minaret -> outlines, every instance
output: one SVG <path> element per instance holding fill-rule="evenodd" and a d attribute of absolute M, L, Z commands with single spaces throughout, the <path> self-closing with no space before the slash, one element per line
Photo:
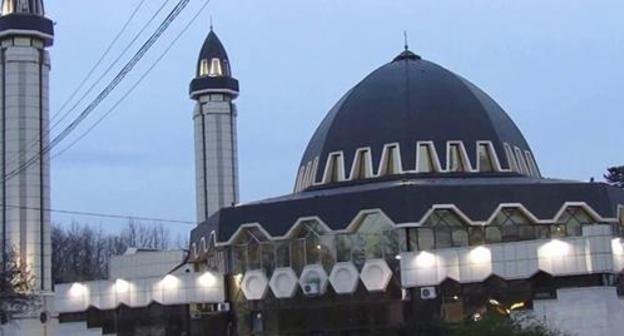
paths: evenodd
<path fill-rule="evenodd" d="M 46 48 L 53 44 L 54 28 L 53 22 L 46 17 L 42 0 L 3 0 L 0 17 L 0 172 L 0 245 L 2 249 L 2 258 L 6 258 L 10 250 L 15 252 L 20 261 L 25 262 L 34 277 L 35 291 L 42 293 L 50 293 L 52 288 L 51 265 L 50 215 L 42 209 L 50 209 L 50 174 L 49 155 L 38 156 L 42 149 L 49 144 L 49 84 L 50 58 Z M 32 158 L 36 158 L 35 162 L 26 169 L 18 170 Z"/>
<path fill-rule="evenodd" d="M 197 215 L 198 223 L 202 223 L 210 216 L 221 208 L 231 206 L 237 203 L 239 199 L 238 178 L 236 118 L 237 113 L 234 101 L 239 93 L 239 85 L 237 80 L 232 76 L 230 63 L 226 52 L 221 42 L 211 27 L 200 53 L 196 71 L 196 78 L 190 83 L 190 97 L 197 102 L 193 113 L 195 132 Z"/>

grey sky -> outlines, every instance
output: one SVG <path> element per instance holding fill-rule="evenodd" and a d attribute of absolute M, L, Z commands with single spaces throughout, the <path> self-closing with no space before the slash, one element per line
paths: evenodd
<path fill-rule="evenodd" d="M 242 200 L 248 201 L 290 192 L 301 155 L 310 136 L 327 111 L 351 86 L 402 51 L 402 30 L 408 30 L 411 50 L 471 80 L 491 95 L 512 117 L 530 142 L 544 176 L 586 180 L 593 176 L 600 177 L 606 166 L 624 163 L 624 94 L 624 27 L 622 20 L 624 1 L 570 0 L 483 0 L 479 1 L 437 0 L 213 0 L 204 14 L 156 70 L 119 109 L 74 148 L 53 162 L 53 207 L 192 220 L 195 216 L 192 102 L 188 97 L 188 85 L 193 75 L 197 55 L 209 26 L 209 14 L 214 17 L 215 29 L 229 52 L 235 76 L 240 80 L 239 117 L 239 149 Z M 58 109 L 106 47 L 139 0 L 86 1 L 82 0 L 46 1 L 49 16 L 58 22 L 56 43 L 52 51 L 52 114 Z M 189 8 L 135 73 L 140 75 L 205 0 L 192 0 Z M 136 32 L 163 0 L 148 0 L 128 32 Z M 137 76 L 133 76 L 95 113 L 101 116 Z M 116 223 L 77 217 L 81 221 L 108 226 Z M 69 217 L 56 215 L 56 221 L 69 222 Z M 114 49 L 115 56 L 123 42 Z"/>

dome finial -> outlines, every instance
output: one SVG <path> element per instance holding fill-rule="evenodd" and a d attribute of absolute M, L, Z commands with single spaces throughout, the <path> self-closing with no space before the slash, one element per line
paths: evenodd
<path fill-rule="evenodd" d="M 408 34 L 407 30 L 405 30 L 403 31 L 404 39 L 404 47 L 405 51 L 408 51 L 409 49 L 408 38 Z"/>
<path fill-rule="evenodd" d="M 213 18 L 211 14 L 210 19 L 210 31 L 213 31 Z"/>

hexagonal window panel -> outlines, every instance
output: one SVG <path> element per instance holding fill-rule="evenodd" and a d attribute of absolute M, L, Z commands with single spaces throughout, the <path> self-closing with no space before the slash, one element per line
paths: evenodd
<path fill-rule="evenodd" d="M 246 298 L 251 301 L 263 299 L 266 295 L 268 287 L 268 280 L 264 272 L 260 270 L 253 270 L 246 273 L 241 283 L 241 289 Z"/>
<path fill-rule="evenodd" d="M 381 259 L 375 259 L 371 260 L 367 260 L 364 266 L 360 275 L 361 279 L 368 291 L 372 292 L 379 291 L 385 291 L 392 277 L 392 272 L 388 266 L 385 260 Z"/>
<path fill-rule="evenodd" d="M 333 268 L 329 278 L 331 284 L 337 294 L 351 294 L 355 292 L 357 288 L 359 281 L 359 274 L 357 269 L 352 262 L 342 262 L 336 264 Z"/>
<path fill-rule="evenodd" d="M 307 265 L 303 270 L 301 276 L 299 280 L 299 284 L 304 294 L 308 296 L 316 296 L 324 294 L 326 290 L 328 282 L 327 274 L 324 269 L 322 265 L 315 264 L 317 265 Z"/>
<path fill-rule="evenodd" d="M 272 291 L 276 298 L 291 298 L 295 295 L 297 287 L 298 282 L 298 278 L 296 274 L 292 268 L 277 268 L 273 273 L 272 277 L 270 281 L 270 287 Z"/>

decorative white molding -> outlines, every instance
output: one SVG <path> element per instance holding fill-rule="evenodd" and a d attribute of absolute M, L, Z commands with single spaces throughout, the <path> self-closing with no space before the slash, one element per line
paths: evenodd
<path fill-rule="evenodd" d="M 511 169 L 505 169 L 503 168 L 499 157 L 496 152 L 493 142 L 485 140 L 480 140 L 482 141 L 477 141 L 476 152 L 476 163 L 477 171 L 481 171 L 479 156 L 479 146 L 483 145 L 486 146 L 489 156 L 492 161 L 493 167 L 495 172 L 511 172 Z"/>
<path fill-rule="evenodd" d="M 361 273 L 360 277 L 364 285 L 369 292 L 374 292 L 385 291 L 391 279 L 393 274 L 391 270 L 388 266 L 385 260 L 381 259 L 373 259 L 366 261 Z"/>
<path fill-rule="evenodd" d="M 351 262 L 341 262 L 336 264 L 335 264 L 329 277 L 329 280 L 334 290 L 338 294 L 351 294 L 355 292 L 357 288 L 359 281 L 359 273 L 355 265 Z"/>
<path fill-rule="evenodd" d="M 366 179 L 374 177 L 373 165 L 372 156 L 372 152 L 370 147 L 366 147 L 357 149 L 354 158 L 351 168 L 349 176 L 349 181 L 360 179 Z M 363 168 L 363 172 L 359 171 L 361 166 Z"/>
<path fill-rule="evenodd" d="M 592 208 L 586 202 L 565 202 L 552 219 L 539 219 L 528 209 L 522 203 L 501 203 L 487 220 L 483 221 L 472 220 L 454 204 L 440 204 L 432 206 L 423 216 L 420 221 L 405 223 L 396 223 L 389 218 L 381 209 L 363 209 L 357 214 L 345 229 L 339 230 L 333 230 L 318 216 L 302 217 L 297 220 L 285 235 L 279 236 L 273 236 L 259 223 L 250 223 L 241 225 L 230 238 L 225 242 L 218 242 L 214 231 L 211 232 L 210 237 L 213 241 L 214 246 L 218 247 L 231 245 L 242 232 L 247 229 L 256 228 L 261 231 L 268 240 L 273 241 L 288 239 L 292 238 L 294 233 L 304 223 L 311 220 L 317 221 L 324 230 L 329 233 L 347 233 L 352 232 L 356 227 L 358 222 L 363 216 L 374 213 L 378 213 L 382 215 L 397 228 L 421 227 L 435 210 L 451 210 L 470 226 L 482 226 L 487 225 L 493 221 L 496 216 L 505 208 L 515 208 L 519 210 L 533 222 L 539 224 L 554 224 L 558 221 L 568 207 L 580 207 L 586 211 L 596 223 L 618 223 L 618 218 L 603 217 Z M 619 216 L 624 216 L 624 204 L 618 207 Z"/>
<path fill-rule="evenodd" d="M 447 141 L 446 146 L 446 163 L 445 172 L 451 172 L 450 168 L 451 162 L 451 149 L 454 145 L 458 147 L 459 155 L 461 162 L 464 167 L 464 172 L 469 173 L 476 173 L 478 172 L 477 168 L 473 169 L 464 144 L 462 141 Z M 474 165 L 477 166 L 477 164 Z"/>
<path fill-rule="evenodd" d="M 323 295 L 326 291 L 328 282 L 328 277 L 322 265 L 318 264 L 304 266 L 303 270 L 299 280 L 299 284 L 303 290 L 306 285 L 313 283 L 318 284 L 319 288 L 319 294 Z"/>
<path fill-rule="evenodd" d="M 298 283 L 298 278 L 296 274 L 292 268 L 289 267 L 285 268 L 279 268 L 275 269 L 272 276 L 269 284 L 272 291 L 275 297 L 279 299 L 288 298 L 292 298 L 295 294 L 297 289 Z"/>
<path fill-rule="evenodd" d="M 216 303 L 225 301 L 224 282 L 223 274 L 201 273 L 187 273 L 178 275 L 168 275 L 164 277 L 158 277 L 130 279 L 117 279 L 68 284 L 59 284 L 55 286 L 55 308 L 58 313 L 64 313 L 81 312 L 92 306 L 102 310 L 114 309 L 122 304 L 132 308 L 148 306 L 152 301 L 165 305 L 196 303 Z"/>
<path fill-rule="evenodd" d="M 269 282 L 264 271 L 260 270 L 254 270 L 246 272 L 241 282 L 241 289 L 246 299 L 250 301 L 262 300 L 266 296 L 268 289 L 268 284 Z"/>
<path fill-rule="evenodd" d="M 551 240 L 547 239 L 486 245 L 476 247 L 454 248 L 423 252 L 405 252 L 401 254 L 401 280 L 404 288 L 414 287 L 435 286 L 450 278 L 462 283 L 480 282 L 493 275 L 509 280 L 529 278 L 540 271 L 556 276 L 563 276 L 600 273 L 619 273 L 618 265 L 624 265 L 624 257 L 615 255 L 613 248 L 614 244 L 609 225 L 592 225 L 584 228 L 582 237 L 571 237 Z M 622 258 L 621 263 L 617 258 Z"/>
<path fill-rule="evenodd" d="M 379 167 L 377 171 L 376 177 L 381 177 L 391 175 L 402 174 L 404 173 L 402 165 L 402 161 L 400 147 L 400 143 L 392 143 L 384 145 L 380 161 Z"/>

